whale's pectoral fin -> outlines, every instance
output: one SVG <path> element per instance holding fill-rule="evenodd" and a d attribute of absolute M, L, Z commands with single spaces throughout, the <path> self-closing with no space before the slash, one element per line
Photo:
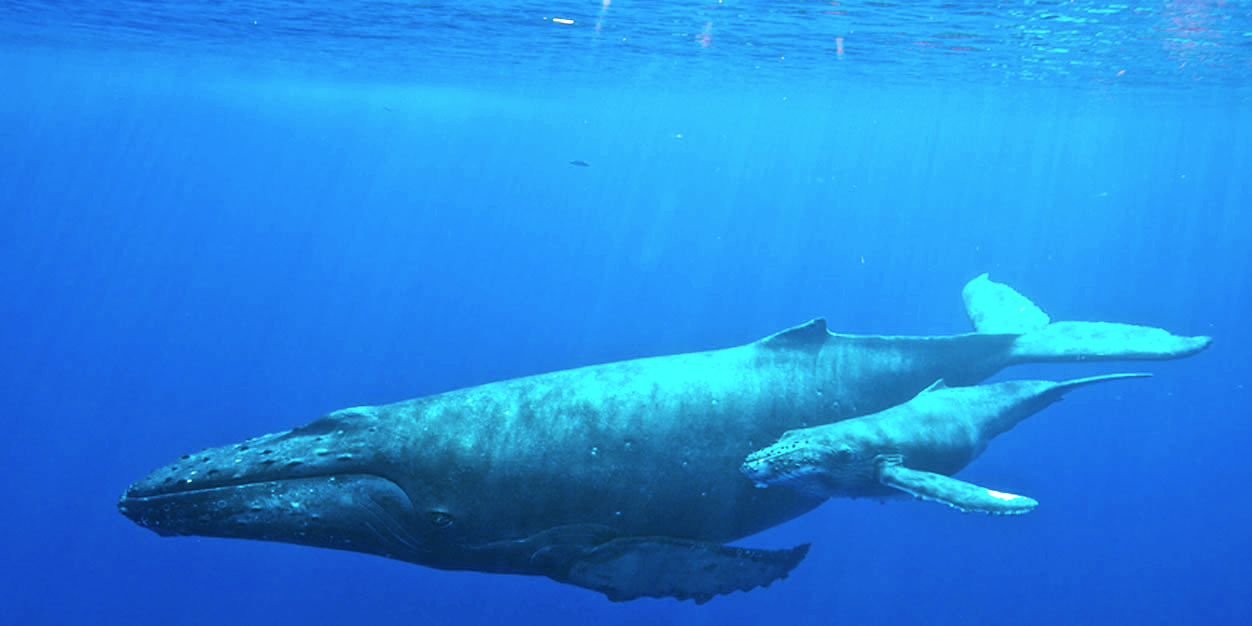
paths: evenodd
<path fill-rule="evenodd" d="M 564 571 L 572 561 L 580 556 L 592 547 L 619 537 L 621 533 L 609 527 L 595 524 L 574 524 L 553 527 L 530 537 L 520 540 L 498 542 L 484 546 L 497 552 L 514 551 L 518 554 L 526 555 L 529 567 L 545 572 L 556 571 Z"/>
<path fill-rule="evenodd" d="M 882 484 L 908 493 L 920 499 L 944 503 L 963 512 L 981 512 L 990 514 L 1009 515 L 1028 513 L 1039 504 L 1036 500 L 1023 496 L 999 492 L 939 474 L 911 469 L 903 466 L 899 455 L 885 455 L 876 459 L 876 476 Z"/>
<path fill-rule="evenodd" d="M 587 549 L 573 559 L 566 574 L 550 575 L 554 579 L 604 593 L 612 601 L 625 601 L 643 597 L 692 599 L 699 604 L 710 600 L 713 596 L 738 590 L 747 591 L 785 577 L 806 555 L 810 545 L 806 544 L 787 550 L 761 550 L 726 546 L 721 544 L 666 537 L 620 537 Z"/>

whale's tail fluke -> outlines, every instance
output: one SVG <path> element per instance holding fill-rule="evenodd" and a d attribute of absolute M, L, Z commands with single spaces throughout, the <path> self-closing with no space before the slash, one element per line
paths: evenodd
<path fill-rule="evenodd" d="M 987 429 L 998 434 L 1006 432 L 1022 420 L 1039 411 L 1051 404 L 1060 400 L 1071 391 L 1077 388 L 1110 381 L 1151 377 L 1152 373 L 1117 373 L 1087 377 L 1058 382 L 1048 381 L 1013 381 L 1007 384 L 1030 385 L 1036 386 L 1036 394 L 1035 403 L 1030 410 L 1014 417 L 996 428 Z"/>
<path fill-rule="evenodd" d="M 1161 360 L 1181 358 L 1203 351 L 1213 342 L 1210 336 L 1178 336 L 1158 328 L 1106 322 L 1055 322 L 1041 329 L 1024 334 L 1013 343 L 1011 357 L 1015 362 L 1145 360 Z"/>
<path fill-rule="evenodd" d="M 1209 336 L 1180 337 L 1159 328 L 1104 322 L 1053 322 L 1038 306 L 1007 285 L 991 281 L 986 273 L 968 282 L 962 293 L 968 315 L 978 333 L 1019 335 L 1011 347 L 1011 362 L 1064 362 L 1130 360 L 1162 360 L 1186 357 L 1206 349 L 1213 342 Z"/>
<path fill-rule="evenodd" d="M 1043 328 L 1051 322 L 1050 317 L 1031 301 L 1007 285 L 991 281 L 988 274 L 984 273 L 970 281 L 962 290 L 962 296 L 968 317 L 977 332 L 987 334 L 1022 334 Z"/>
<path fill-rule="evenodd" d="M 1076 379 L 1053 383 L 1053 391 L 1063 395 L 1074 389 L 1085 386 L 1109 381 L 1152 377 L 1152 373 L 1116 373 L 1112 374 L 1100 375 Z"/>

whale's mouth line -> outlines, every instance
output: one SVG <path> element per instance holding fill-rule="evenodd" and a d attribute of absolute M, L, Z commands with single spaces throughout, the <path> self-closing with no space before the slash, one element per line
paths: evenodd
<path fill-rule="evenodd" d="M 243 539 L 259 539 L 372 553 L 394 558 L 415 558 L 431 550 L 425 543 L 413 501 L 395 480 L 370 472 L 331 472 L 321 471 L 295 476 L 277 476 L 232 481 L 228 484 L 186 485 L 180 490 L 152 492 L 141 489 L 128 490 L 117 503 L 119 511 L 140 526 L 166 537 L 191 535 Z"/>
<path fill-rule="evenodd" d="M 753 456 L 749 457 L 746 462 L 749 463 L 759 463 L 772 461 L 794 454 L 794 450 L 788 450 L 786 451 L 774 452 L 767 455 Z"/>
<path fill-rule="evenodd" d="M 800 444 L 792 444 L 788 447 L 772 451 L 762 450 L 753 453 L 745 459 L 745 464 L 764 463 L 764 462 L 804 460 L 810 458 L 816 458 L 828 453 L 830 447 L 806 441 Z"/>
<path fill-rule="evenodd" d="M 741 472 L 758 487 L 766 487 L 771 485 L 794 484 L 821 478 L 824 472 L 822 459 L 826 456 L 827 448 L 820 445 L 807 443 L 803 445 L 792 445 L 771 451 L 762 450 L 747 458 L 741 466 Z"/>
<path fill-rule="evenodd" d="M 769 450 L 765 449 L 754 452 L 745 459 L 745 464 L 756 463 L 769 462 L 795 454 L 796 450 L 792 448 L 780 450 Z"/>
<path fill-rule="evenodd" d="M 398 483 L 384 476 L 368 472 L 356 472 L 342 473 L 327 472 L 303 474 L 259 480 L 226 480 L 220 484 L 209 487 L 198 487 L 183 489 L 176 483 L 167 490 L 154 491 L 146 494 L 134 493 L 134 485 L 124 493 L 123 500 L 137 502 L 153 502 L 168 498 L 186 497 L 230 492 L 242 489 L 269 486 L 277 486 L 287 483 L 320 479 L 325 479 L 330 482 L 340 479 L 370 478 L 385 481 L 398 488 Z"/>

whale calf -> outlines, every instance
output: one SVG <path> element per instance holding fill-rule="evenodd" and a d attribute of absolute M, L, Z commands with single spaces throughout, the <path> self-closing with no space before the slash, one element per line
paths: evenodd
<path fill-rule="evenodd" d="M 906 492 L 920 499 L 940 502 L 962 511 L 995 514 L 1021 514 L 1033 510 L 1039 502 L 1029 497 L 996 491 L 951 478 L 985 451 L 991 440 L 1056 401 L 1074 388 L 1105 381 L 1147 377 L 1151 374 L 1116 374 L 1059 382 L 1023 380 L 949 389 L 940 380 L 908 402 L 873 414 L 824 425 L 786 432 L 777 443 L 749 455 L 740 470 L 759 487 L 782 485 L 820 497 L 882 497 Z"/>
<path fill-rule="evenodd" d="M 824 498 L 792 489 L 758 489 L 739 472 L 744 458 L 788 431 L 878 412 L 909 400 L 939 378 L 954 386 L 976 384 L 1006 366 L 1022 362 L 1182 358 L 1207 348 L 1209 337 L 1179 337 L 1160 329 L 1098 322 L 1060 322 L 1024 313 L 1026 299 L 983 275 L 965 286 L 966 308 L 977 332 L 954 336 L 914 337 L 834 334 L 821 318 L 743 346 L 598 365 L 492 383 L 386 405 L 340 409 L 297 428 L 187 455 L 127 487 L 118 504 L 121 514 L 162 536 L 191 535 L 275 541 L 373 554 L 441 569 L 543 576 L 603 593 L 613 601 L 655 596 L 705 601 L 717 595 L 763 586 L 787 575 L 806 554 L 807 544 L 779 551 L 726 545 L 813 510 Z"/>

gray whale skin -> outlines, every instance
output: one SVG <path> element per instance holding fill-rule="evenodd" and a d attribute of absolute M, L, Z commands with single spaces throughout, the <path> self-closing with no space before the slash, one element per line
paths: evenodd
<path fill-rule="evenodd" d="M 963 299 L 977 332 L 955 336 L 903 337 L 832 334 L 822 318 L 739 347 L 605 364 L 488 384 L 392 404 L 341 409 L 293 430 L 202 451 L 157 469 L 125 490 L 117 506 L 126 517 L 162 536 L 192 535 L 276 541 L 368 553 L 442 569 L 543 576 L 603 593 L 615 602 L 649 596 L 706 601 L 716 595 L 763 586 L 787 575 L 807 553 L 808 544 L 785 550 L 762 550 L 725 545 L 813 510 L 824 497 L 790 489 L 757 489 L 739 470 L 743 459 L 788 431 L 874 413 L 908 401 L 937 380 L 956 386 L 975 384 L 1006 366 L 1022 362 L 1181 358 L 1207 348 L 1209 337 L 1178 337 L 1159 329 L 1101 322 L 1052 322 L 1025 297 L 983 275 L 967 284 Z"/>

